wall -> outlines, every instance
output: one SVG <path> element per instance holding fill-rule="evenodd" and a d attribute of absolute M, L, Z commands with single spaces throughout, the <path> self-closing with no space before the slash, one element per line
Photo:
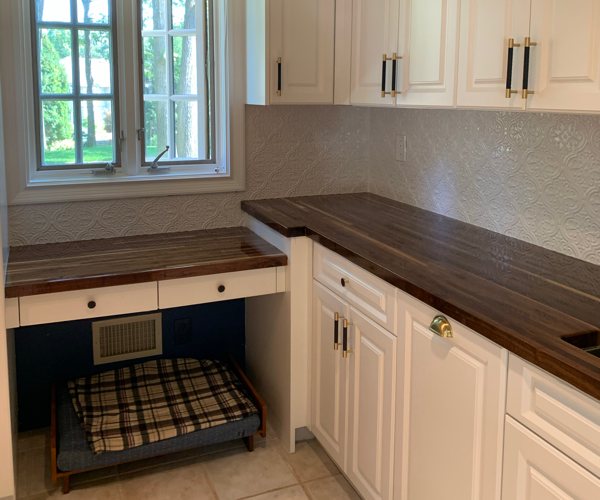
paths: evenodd
<path fill-rule="evenodd" d="M 246 152 L 247 188 L 245 192 L 204 195 L 178 196 L 19 206 L 9 208 L 10 245 L 16 245 L 188 230 L 239 225 L 243 222 L 240 200 L 298 195 L 358 191 L 366 191 L 368 181 L 368 110 L 348 107 L 264 107 L 246 106 Z"/>
<path fill-rule="evenodd" d="M 600 116 L 455 110 L 373 109 L 370 116 L 370 191 L 526 241 L 600 265 Z M 407 136 L 407 162 L 396 161 L 396 134 Z"/>
<path fill-rule="evenodd" d="M 430 110 L 292 106 L 253 107 L 247 106 L 247 190 L 240 193 L 56 204 L 13 207 L 9 210 L 10 240 L 13 245 L 236 225 L 244 220 L 238 205 L 242 199 L 368 190 L 595 263 L 600 265 L 600 116 L 454 110 Z M 408 162 L 395 161 L 395 134 L 407 135 Z"/>

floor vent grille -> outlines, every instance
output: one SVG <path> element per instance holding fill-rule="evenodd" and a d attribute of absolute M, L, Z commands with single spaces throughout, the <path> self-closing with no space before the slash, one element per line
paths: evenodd
<path fill-rule="evenodd" d="M 94 364 L 96 365 L 140 358 L 162 354 L 162 322 L 160 313 L 97 321 L 92 323 Z"/>

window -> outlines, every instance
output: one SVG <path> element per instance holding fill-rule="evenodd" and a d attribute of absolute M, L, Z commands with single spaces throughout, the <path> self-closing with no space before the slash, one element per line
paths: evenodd
<path fill-rule="evenodd" d="M 14 168 L 10 165 L 7 173 L 10 203 L 26 203 L 239 190 L 244 188 L 243 152 L 244 140 L 245 65 L 244 56 L 244 2 L 229 0 L 9 0 L 0 3 L 0 17 L 12 19 L 0 35 L 0 42 L 11 40 L 10 44 L 0 43 L 5 120 L 16 124 L 6 135 L 9 143 L 15 144 Z"/>

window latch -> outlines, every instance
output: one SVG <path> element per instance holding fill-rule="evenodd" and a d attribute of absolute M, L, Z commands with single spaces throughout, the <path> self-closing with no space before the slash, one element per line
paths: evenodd
<path fill-rule="evenodd" d="M 144 137 L 145 131 L 144 127 L 139 129 L 137 129 L 137 137 L 138 141 L 142 141 Z"/>
<path fill-rule="evenodd" d="M 169 145 L 166 145 L 164 149 L 157 155 L 150 165 L 148 169 L 148 173 L 155 173 L 164 172 L 170 170 L 170 167 L 160 167 L 159 168 L 158 163 L 163 156 L 169 151 L 170 147 Z"/>

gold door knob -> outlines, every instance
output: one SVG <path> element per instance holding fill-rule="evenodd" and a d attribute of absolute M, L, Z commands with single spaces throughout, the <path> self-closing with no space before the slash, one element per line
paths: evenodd
<path fill-rule="evenodd" d="M 441 315 L 438 315 L 433 319 L 429 328 L 432 332 L 441 337 L 446 338 L 453 338 L 453 334 L 451 325 L 447 318 Z"/>

